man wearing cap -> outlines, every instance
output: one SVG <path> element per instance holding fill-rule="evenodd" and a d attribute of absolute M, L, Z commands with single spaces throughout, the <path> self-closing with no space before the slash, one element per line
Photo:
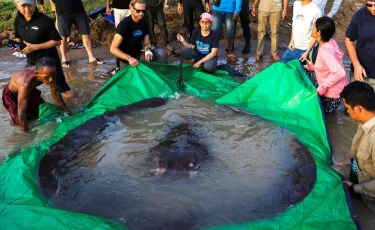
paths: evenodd
<path fill-rule="evenodd" d="M 151 45 L 149 37 L 148 24 L 144 17 L 147 11 L 146 3 L 145 0 L 131 0 L 130 4 L 131 16 L 124 18 L 120 23 L 116 29 L 116 33 L 113 39 L 112 43 L 110 47 L 110 52 L 118 58 L 119 58 L 122 64 L 125 65 L 138 66 L 141 53 L 141 49 L 144 48 L 145 52 L 145 58 L 148 62 L 152 60 L 161 63 L 168 63 L 168 55 L 165 49 L 159 48 L 155 48 L 151 50 Z"/>
<path fill-rule="evenodd" d="M 213 17 L 208 13 L 203 13 L 199 23 L 201 27 L 194 30 L 190 39 L 190 45 L 185 41 L 182 35 L 178 34 L 177 39 L 187 48 L 183 49 L 182 54 L 182 58 L 189 60 L 194 60 L 193 68 L 199 68 L 202 64 L 204 72 L 212 73 L 216 71 L 217 65 L 217 54 L 219 46 L 219 39 L 220 35 L 216 32 L 211 29 L 211 26 L 213 22 Z"/>
<path fill-rule="evenodd" d="M 61 38 L 54 25 L 53 21 L 36 9 L 34 0 L 15 0 L 15 5 L 18 10 L 14 23 L 15 39 L 17 42 L 26 44 L 26 47 L 22 51 L 27 56 L 27 67 L 35 65 L 38 59 L 42 57 L 48 57 L 53 58 L 56 63 L 56 86 L 64 97 L 72 97 L 73 95 L 68 84 L 66 83 L 64 74 L 60 63 L 60 59 L 56 48 L 61 42 Z"/>

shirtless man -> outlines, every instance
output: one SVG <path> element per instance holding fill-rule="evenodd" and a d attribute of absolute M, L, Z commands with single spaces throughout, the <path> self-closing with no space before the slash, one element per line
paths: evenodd
<path fill-rule="evenodd" d="M 40 104 L 44 103 L 41 93 L 36 87 L 44 83 L 45 84 L 50 85 L 51 94 L 61 108 L 70 115 L 71 112 L 63 101 L 61 94 L 56 85 L 56 63 L 52 58 L 42 57 L 36 63 L 36 65 L 17 72 L 12 76 L 9 83 L 4 87 L 2 99 L 4 107 L 6 108 L 13 122 L 19 125 L 24 131 L 28 132 L 28 119 L 34 119 L 38 117 L 39 109 Z"/>

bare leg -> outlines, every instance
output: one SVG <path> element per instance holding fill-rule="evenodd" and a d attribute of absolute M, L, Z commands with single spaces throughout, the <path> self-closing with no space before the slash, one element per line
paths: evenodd
<path fill-rule="evenodd" d="M 89 61 L 90 63 L 95 61 L 97 65 L 98 64 L 104 64 L 104 62 L 102 61 L 96 61 L 97 60 L 97 58 L 93 55 L 91 43 L 91 39 L 90 39 L 89 35 L 82 35 L 82 38 L 83 44 L 86 49 L 88 55 Z"/>
<path fill-rule="evenodd" d="M 60 47 L 61 57 L 62 65 L 64 68 L 68 68 L 70 67 L 68 63 L 67 65 L 67 51 L 66 53 L 67 47 L 67 37 L 62 37 L 62 39 Z"/>

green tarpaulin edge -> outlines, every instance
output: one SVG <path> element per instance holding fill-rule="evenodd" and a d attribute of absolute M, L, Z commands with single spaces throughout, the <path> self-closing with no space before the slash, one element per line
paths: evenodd
<path fill-rule="evenodd" d="M 306 198 L 300 203 L 289 208 L 284 212 L 272 218 L 246 223 L 213 227 L 217 229 L 357 229 L 351 218 L 339 175 L 329 165 L 329 158 L 330 152 L 324 123 L 315 89 L 304 73 L 298 61 L 290 61 L 287 66 L 281 63 L 276 63 L 241 85 L 233 80 L 225 71 L 217 71 L 214 76 L 192 69 L 190 65 L 184 65 L 183 69 L 186 93 L 197 96 L 208 101 L 226 105 L 237 106 L 249 112 L 264 118 L 292 131 L 311 153 L 315 161 L 317 169 L 317 180 L 315 186 Z M 179 70 L 177 65 L 166 65 L 154 63 L 143 63 L 139 66 L 124 68 L 107 82 L 77 115 L 69 117 L 63 117 L 63 121 L 59 123 L 52 137 L 36 145 L 9 155 L 0 166 L 0 229 L 124 229 L 125 227 L 118 223 L 92 216 L 58 209 L 52 206 L 40 192 L 37 178 L 39 163 L 50 147 L 57 142 L 69 132 L 81 124 L 108 111 L 145 99 L 155 97 L 174 98 L 179 90 L 177 81 Z M 41 111 L 41 124 L 48 121 L 56 121 L 56 112 L 55 107 L 45 104 Z"/>

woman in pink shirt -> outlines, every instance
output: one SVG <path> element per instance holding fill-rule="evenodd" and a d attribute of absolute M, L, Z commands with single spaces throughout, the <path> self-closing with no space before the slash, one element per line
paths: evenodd
<path fill-rule="evenodd" d="M 315 70 L 318 85 L 317 92 L 320 96 L 322 105 L 325 113 L 333 113 L 341 103 L 340 94 L 343 89 L 348 83 L 348 81 L 342 60 L 344 54 L 337 45 L 336 41 L 332 38 L 335 32 L 335 22 L 330 18 L 325 16 L 317 19 L 312 32 L 312 36 L 318 41 L 319 47 L 315 63 L 310 62 L 306 69 Z"/>

